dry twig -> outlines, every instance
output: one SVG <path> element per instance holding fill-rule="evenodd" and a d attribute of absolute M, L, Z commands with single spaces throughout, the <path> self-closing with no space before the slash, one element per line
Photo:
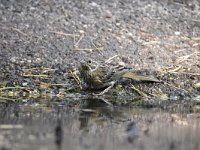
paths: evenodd
<path fill-rule="evenodd" d="M 119 56 L 120 55 L 115 55 L 111 57 L 104 62 L 108 64 L 111 63 L 113 59 Z"/>
<path fill-rule="evenodd" d="M 194 53 L 187 55 L 179 57 L 176 61 L 178 63 L 182 63 L 184 61 L 188 60 L 191 56 L 195 55 L 199 55 L 200 53 L 200 52 L 195 51 Z"/>
<path fill-rule="evenodd" d="M 74 34 L 70 34 L 62 32 L 52 31 L 48 31 L 51 33 L 52 33 L 65 36 L 74 37 L 78 36 L 80 35 Z"/>
<path fill-rule="evenodd" d="M 81 85 L 81 81 L 79 77 L 76 73 L 77 72 L 74 72 L 70 70 L 70 72 L 72 76 L 76 82 L 80 87 L 81 88 L 82 88 Z"/>

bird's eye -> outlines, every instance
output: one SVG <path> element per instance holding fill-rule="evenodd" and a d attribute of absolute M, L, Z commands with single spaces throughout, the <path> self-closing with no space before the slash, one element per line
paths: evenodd
<path fill-rule="evenodd" d="M 88 60 L 88 63 L 91 64 L 92 63 L 91 60 Z"/>

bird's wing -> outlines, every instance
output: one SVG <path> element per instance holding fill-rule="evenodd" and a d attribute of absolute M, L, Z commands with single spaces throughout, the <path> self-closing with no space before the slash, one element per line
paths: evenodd
<path fill-rule="evenodd" d="M 143 75 L 133 74 L 135 73 L 128 71 L 130 72 L 125 72 L 122 76 L 123 78 L 127 78 L 132 79 L 137 81 L 141 81 L 154 82 L 162 82 L 157 79 L 152 77 L 151 77 Z"/>
<path fill-rule="evenodd" d="M 113 81 L 115 81 L 122 77 L 122 75 L 123 75 L 125 71 L 123 66 L 115 66 L 111 68 L 109 68 L 111 69 L 107 71 L 103 79 L 104 82 Z"/>

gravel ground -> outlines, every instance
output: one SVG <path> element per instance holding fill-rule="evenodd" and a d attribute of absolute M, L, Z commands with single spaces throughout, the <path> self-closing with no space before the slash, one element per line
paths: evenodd
<path fill-rule="evenodd" d="M 199 65 L 200 29 L 200 3 L 196 0 L 191 1 L 171 0 L 153 1 L 145 0 L 141 1 L 137 0 L 98 0 L 94 1 L 88 0 L 44 0 L 12 1 L 1 0 L 0 5 L 0 55 L 1 63 L 0 67 L 8 70 L 12 70 L 10 74 L 16 74 L 16 70 L 23 68 L 28 68 L 34 66 L 45 66 L 50 67 L 55 66 L 65 70 L 69 67 L 77 67 L 79 61 L 90 58 L 99 62 L 104 61 L 116 55 L 120 56 L 119 59 L 137 69 L 150 69 L 159 70 L 169 68 L 173 70 L 178 66 L 182 72 L 196 73 L 200 73 Z"/>

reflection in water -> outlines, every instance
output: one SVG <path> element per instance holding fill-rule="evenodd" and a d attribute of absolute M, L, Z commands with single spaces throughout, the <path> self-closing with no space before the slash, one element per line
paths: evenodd
<path fill-rule="evenodd" d="M 58 150 L 61 150 L 62 149 L 63 135 L 63 131 L 64 133 L 62 126 L 62 122 L 59 116 L 57 123 L 57 126 L 55 128 L 55 143 L 57 146 Z"/>
<path fill-rule="evenodd" d="M 90 120 L 96 121 L 98 124 L 99 120 L 100 122 L 106 120 L 112 121 L 112 119 L 122 117 L 123 115 L 123 114 L 120 109 L 119 111 L 118 108 L 108 104 L 104 99 L 99 99 L 89 98 L 91 99 L 86 99 L 84 100 L 85 102 L 81 107 L 80 109 L 81 111 L 79 115 L 80 126 L 80 130 L 88 127 L 88 124 Z"/>
<path fill-rule="evenodd" d="M 131 150 L 135 149 L 140 150 L 189 150 L 196 150 L 200 149 L 200 145 L 199 141 L 200 135 L 200 114 L 196 113 L 192 114 L 174 113 L 164 112 L 159 109 L 127 108 L 111 106 L 100 99 L 89 98 L 80 100 L 80 104 L 75 107 L 69 107 L 65 105 L 65 101 L 60 102 L 55 100 L 47 103 L 38 102 L 38 105 L 19 104 L 15 103 L 8 105 L 0 105 L 0 124 L 20 124 L 24 128 L 16 129 L 4 129 L 0 128 L 0 150 L 3 146 L 12 149 L 28 149 L 33 150 L 37 149 L 60 150 L 70 149 L 97 150 L 101 149 L 110 150 L 119 150 L 124 149 Z"/>
<path fill-rule="evenodd" d="M 89 115 L 91 115 L 85 112 L 82 112 L 79 117 L 80 125 L 80 130 L 84 129 L 88 126 L 88 122 L 90 117 Z"/>
<path fill-rule="evenodd" d="M 131 122 L 127 125 L 126 131 L 128 136 L 127 137 L 128 142 L 132 143 L 138 138 L 139 134 L 139 128 L 135 122 L 133 121 Z"/>

